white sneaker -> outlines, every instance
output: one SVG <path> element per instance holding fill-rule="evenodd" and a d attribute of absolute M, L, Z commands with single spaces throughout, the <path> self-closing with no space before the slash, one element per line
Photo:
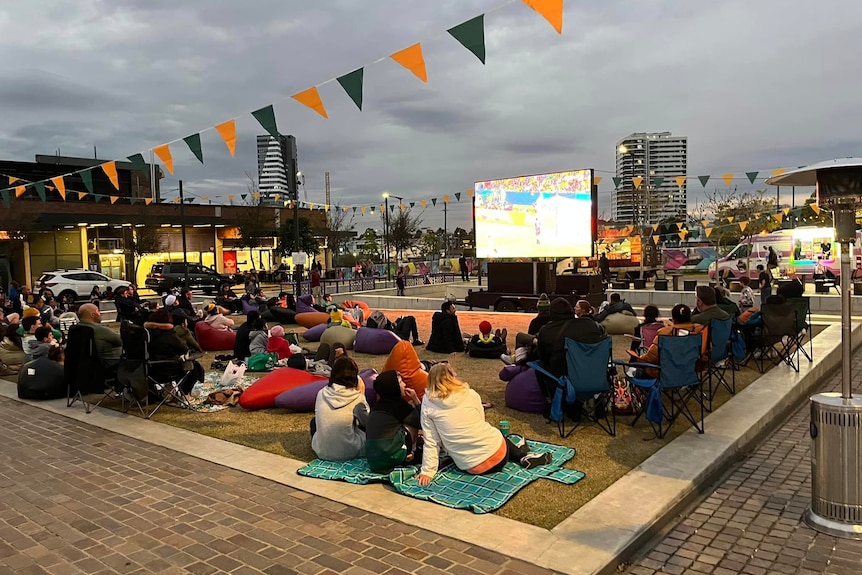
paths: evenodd
<path fill-rule="evenodd" d="M 501 354 L 500 359 L 504 364 L 509 365 L 514 365 L 514 362 L 511 356 L 506 354 Z"/>

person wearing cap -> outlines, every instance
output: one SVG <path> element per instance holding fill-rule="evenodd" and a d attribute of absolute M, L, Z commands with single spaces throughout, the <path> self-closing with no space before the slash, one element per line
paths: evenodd
<path fill-rule="evenodd" d="M 269 337 L 267 341 L 266 352 L 269 353 L 276 353 L 279 360 L 289 358 L 293 353 L 290 348 L 290 344 L 284 337 L 285 334 L 284 329 L 281 325 L 276 325 L 269 330 Z"/>
<path fill-rule="evenodd" d="M 469 357 L 494 359 L 499 357 L 507 351 L 505 342 L 498 329 L 497 333 L 492 333 L 492 324 L 484 319 L 479 325 L 479 334 L 473 336 L 468 343 L 466 349 Z"/>
<path fill-rule="evenodd" d="M 232 319 L 225 316 L 224 314 L 227 310 L 220 307 L 213 303 L 209 303 L 204 308 L 205 315 L 204 320 L 206 323 L 215 329 L 226 331 L 234 328 L 235 323 Z"/>
<path fill-rule="evenodd" d="M 185 323 L 190 331 L 194 333 L 194 327 L 198 320 L 196 314 L 189 313 L 186 309 L 181 306 L 179 297 L 172 294 L 165 297 L 165 309 L 167 309 L 172 319 L 173 325 L 182 325 Z"/>

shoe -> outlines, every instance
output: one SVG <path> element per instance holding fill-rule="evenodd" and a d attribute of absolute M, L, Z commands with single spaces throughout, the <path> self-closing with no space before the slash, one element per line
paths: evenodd
<path fill-rule="evenodd" d="M 508 331 L 507 333 L 507 328 L 502 328 L 501 332 L 500 333 L 500 337 L 504 344 L 505 342 L 506 344 L 507 337 Z"/>
<path fill-rule="evenodd" d="M 509 365 L 514 365 L 514 363 L 513 359 L 510 355 L 504 354 L 500 355 L 500 359 L 504 364 Z"/>
<path fill-rule="evenodd" d="M 526 447 L 527 443 L 523 436 L 520 436 L 515 434 L 511 434 L 506 437 L 512 444 L 519 448 Z"/>
<path fill-rule="evenodd" d="M 526 469 L 532 469 L 544 465 L 550 464 L 552 460 L 550 453 L 534 453 L 529 453 L 520 460 L 520 465 Z"/>
<path fill-rule="evenodd" d="M 425 344 L 426 343 L 419 339 L 415 339 L 412 341 L 412 345 L 415 346 L 424 346 Z"/>
<path fill-rule="evenodd" d="M 495 337 L 500 338 L 501 336 L 501 331 L 500 329 L 496 329 L 494 333 Z"/>

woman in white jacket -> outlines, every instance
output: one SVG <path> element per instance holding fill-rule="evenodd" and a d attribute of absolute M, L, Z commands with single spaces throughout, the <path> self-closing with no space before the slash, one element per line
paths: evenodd
<path fill-rule="evenodd" d="M 448 363 L 438 363 L 431 368 L 428 378 L 428 385 L 421 405 L 421 424 L 424 436 L 423 459 L 418 481 L 422 487 L 430 483 L 437 471 L 440 448 L 444 448 L 457 467 L 465 472 L 473 474 L 484 474 L 502 470 L 507 461 L 513 461 L 526 468 L 532 468 L 550 463 L 550 453 L 530 453 L 522 437 L 515 443 L 503 436 L 501 432 L 486 421 L 480 396 L 465 383 L 457 378 L 455 372 Z"/>
<path fill-rule="evenodd" d="M 329 383 L 317 395 L 315 405 L 315 416 L 311 422 L 312 448 L 319 459 L 330 461 L 344 461 L 364 456 L 366 433 L 354 414 L 354 409 L 361 404 L 365 408 L 359 411 L 364 414 L 370 411 L 365 397 L 365 383 L 360 379 L 358 366 L 352 358 L 343 355 L 334 362 Z"/>

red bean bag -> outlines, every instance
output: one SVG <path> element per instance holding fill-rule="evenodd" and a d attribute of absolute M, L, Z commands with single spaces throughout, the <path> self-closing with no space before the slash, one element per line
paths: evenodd
<path fill-rule="evenodd" d="M 311 342 L 315 342 L 320 341 L 321 336 L 328 326 L 324 323 L 315 326 L 308 329 L 302 334 L 302 338 L 307 341 Z"/>
<path fill-rule="evenodd" d="M 507 407 L 523 412 L 544 414 L 548 407 L 548 403 L 543 394 L 537 380 L 535 371 L 531 368 L 524 366 L 511 365 L 503 368 L 499 376 L 501 380 L 508 381 L 505 392 L 505 403 Z"/>
<path fill-rule="evenodd" d="M 381 371 L 396 370 L 401 376 L 407 387 L 413 389 L 421 400 L 424 395 L 427 384 L 428 373 L 423 370 L 415 349 L 411 343 L 402 340 L 394 346 Z"/>
<path fill-rule="evenodd" d="M 321 324 L 325 324 L 330 320 L 330 315 L 324 312 L 311 311 L 313 312 L 307 312 L 297 313 L 294 318 L 296 322 L 303 327 L 310 328 Z"/>
<path fill-rule="evenodd" d="M 361 353 L 365 353 L 377 355 L 382 355 L 389 354 L 397 343 L 402 342 L 401 338 L 389 330 L 365 327 L 357 329 L 354 344 L 354 351 Z"/>
<path fill-rule="evenodd" d="M 283 367 L 275 370 L 259 379 L 240 395 L 239 404 L 243 409 L 252 410 L 271 408 L 275 406 L 275 398 L 280 394 L 290 389 L 321 381 L 326 382 L 327 378 L 312 374 L 306 371 L 287 367 Z"/>
<path fill-rule="evenodd" d="M 236 332 L 232 329 L 226 330 L 222 330 L 216 329 L 204 321 L 198 321 L 195 326 L 195 337 L 203 351 L 222 351 L 233 350 L 236 336 Z"/>
<path fill-rule="evenodd" d="M 278 395 L 275 399 L 275 406 L 284 409 L 299 413 L 309 413 L 314 411 L 317 394 L 328 384 L 328 380 L 323 380 L 292 388 Z M 373 382 L 377 375 L 375 370 L 368 368 L 360 372 L 360 376 L 365 384 L 365 394 L 370 406 L 376 401 L 376 394 L 373 389 Z"/>

